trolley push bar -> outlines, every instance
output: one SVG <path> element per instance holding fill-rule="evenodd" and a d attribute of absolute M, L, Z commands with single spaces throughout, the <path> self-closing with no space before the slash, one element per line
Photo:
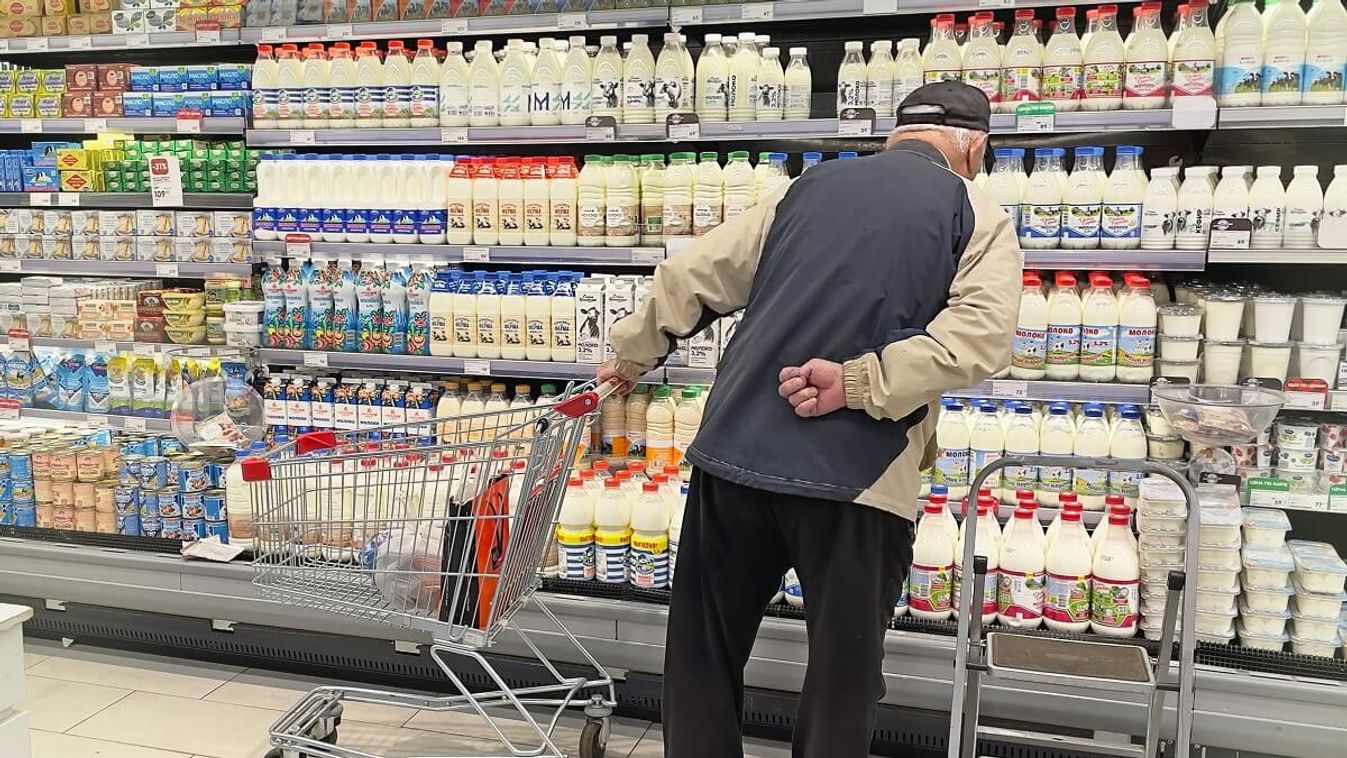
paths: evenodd
<path fill-rule="evenodd" d="M 975 494 L 990 475 L 1009 466 L 1055 466 L 1153 474 L 1171 480 L 1182 492 L 1188 508 L 1187 535 L 1184 571 L 1170 571 L 1158 659 L 1153 664 L 1144 646 L 1114 639 L 1095 641 L 1029 635 L 1012 629 L 984 633 L 981 612 L 987 567 L 986 557 L 975 556 L 978 517 L 971 507 L 965 518 L 966 535 L 961 563 L 974 569 L 962 573 L 959 606 L 956 610 L 958 627 L 948 750 L 948 758 L 974 758 L 979 736 L 1006 742 L 1050 748 L 1075 748 L 1087 753 L 1132 758 L 1157 758 L 1167 692 L 1177 692 L 1177 732 L 1170 758 L 1190 758 L 1194 709 L 1195 633 L 1191 623 L 1182 626 L 1178 677 L 1171 672 L 1180 594 L 1184 618 L 1195 619 L 1195 592 L 1185 591 L 1185 577 L 1196 577 L 1200 510 L 1197 491 L 1182 475 L 1168 467 L 1143 460 L 1120 461 L 1067 456 L 1008 455 L 982 468 L 969 487 Z M 1124 744 L 1050 733 L 979 726 L 981 688 L 984 678 L 1041 683 L 1142 694 L 1149 698 L 1144 745 Z"/>
<path fill-rule="evenodd" d="M 242 464 L 254 508 L 255 584 L 263 598 L 372 623 L 417 630 L 431 636 L 430 656 L 453 686 L 453 696 L 428 696 L 337 686 L 316 688 L 271 726 L 272 758 L 380 758 L 372 753 L 336 744 L 343 702 L 365 702 L 435 711 L 472 710 L 489 725 L 509 757 L 566 758 L 551 735 L 566 708 L 582 707 L 586 716 L 579 757 L 603 758 L 615 696 L 612 678 L 536 594 L 571 469 L 580 454 L 590 416 L 616 385 L 588 385 L 569 388 L 552 406 L 513 409 L 360 429 L 308 434 Z M 514 619 L 530 603 L 574 649 L 594 675 L 565 677 Z M 512 688 L 483 653 L 505 632 L 545 670 L 549 680 L 538 686 Z M 473 692 L 452 658 L 487 677 L 489 692 Z M 499 710 L 525 724 L 525 737 L 507 737 Z"/>

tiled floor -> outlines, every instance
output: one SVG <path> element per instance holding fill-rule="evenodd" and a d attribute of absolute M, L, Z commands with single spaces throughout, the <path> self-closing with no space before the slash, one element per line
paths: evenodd
<path fill-rule="evenodd" d="M 29 639 L 25 645 L 28 691 L 25 707 L 31 714 L 33 758 L 262 758 L 268 750 L 268 729 L 284 710 L 313 687 L 333 682 L 263 671 L 81 646 L 66 648 L 54 642 Z M 492 729 L 474 714 L 433 712 L 357 703 L 346 705 L 339 743 L 383 756 L 497 755 L 502 749 Z M 607 754 L 612 758 L 662 758 L 659 724 L 615 718 Z M 577 713 L 567 713 L 553 735 L 561 749 L 575 751 L 584 719 Z M 790 754 L 786 745 L 746 739 L 746 752 L 750 758 L 781 758 Z M 502 730 L 508 739 L 526 741 L 530 731 L 521 720 L 505 721 Z"/>

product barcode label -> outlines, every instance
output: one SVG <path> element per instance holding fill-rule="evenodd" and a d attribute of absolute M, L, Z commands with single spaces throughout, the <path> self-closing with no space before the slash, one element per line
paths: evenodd
<path fill-rule="evenodd" d="M 78 193 L 70 192 L 63 192 L 58 194 L 58 205 L 65 207 L 78 207 L 80 204 L 80 196 Z"/>
<path fill-rule="evenodd" d="M 147 427 L 145 418 L 126 417 L 122 420 L 123 428 L 133 431 L 145 431 Z"/>
<path fill-rule="evenodd" d="M 43 123 L 41 119 L 29 119 L 20 119 L 20 132 L 25 133 L 41 133 L 43 130 Z"/>
<path fill-rule="evenodd" d="M 441 131 L 441 142 L 447 144 L 463 144 L 469 141 L 468 131 L 467 128 L 443 128 Z"/>
<path fill-rule="evenodd" d="M 157 263 L 155 266 L 155 275 L 161 277 L 177 277 L 179 274 L 179 268 L 177 263 Z"/>
<path fill-rule="evenodd" d="M 441 34 L 464 34 L 468 32 L 468 22 L 464 19 L 444 19 L 441 24 Z"/>
<path fill-rule="evenodd" d="M 998 381 L 992 382 L 992 396 L 999 398 L 1010 398 L 1023 399 L 1028 397 L 1028 383 L 1020 381 Z"/>

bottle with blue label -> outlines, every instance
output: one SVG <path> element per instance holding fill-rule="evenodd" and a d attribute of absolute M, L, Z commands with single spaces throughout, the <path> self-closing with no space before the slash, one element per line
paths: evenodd
<path fill-rule="evenodd" d="M 1258 106 L 1262 101 L 1264 62 L 1263 38 L 1264 30 L 1263 19 L 1254 0 L 1235 0 L 1219 25 L 1221 32 L 1218 47 L 1221 51 L 1216 77 L 1217 99 L 1221 107 Z M 1302 44 L 1305 36 L 1302 29 Z"/>
<path fill-rule="evenodd" d="M 664 498 L 660 496 L 658 483 L 646 480 L 642 485 L 642 493 L 634 506 L 631 518 L 631 538 L 628 562 L 628 580 L 633 586 L 644 589 L 666 589 L 669 584 L 669 542 L 668 529 L 669 518 Z"/>
<path fill-rule="evenodd" d="M 1116 158 L 1113 170 L 1104 184 L 1100 233 L 1100 246 L 1104 249 L 1135 249 L 1140 248 L 1143 205 L 1143 199 L 1148 181 L 1141 163 L 1143 147 L 1123 145 L 1116 148 Z"/>
<path fill-rule="evenodd" d="M 605 480 L 603 492 L 594 507 L 595 543 L 595 576 L 601 583 L 620 584 L 627 582 L 628 560 L 631 544 L 631 505 L 621 487 L 621 481 L 614 477 Z"/>
<path fill-rule="evenodd" d="M 1025 184 L 1021 197 L 1019 234 L 1021 247 L 1028 249 L 1050 249 L 1058 247 L 1062 234 L 1063 200 L 1063 186 L 1066 176 L 1061 163 L 1066 151 L 1060 148 L 1037 148 L 1034 152 L 1035 161 L 1034 168 Z"/>

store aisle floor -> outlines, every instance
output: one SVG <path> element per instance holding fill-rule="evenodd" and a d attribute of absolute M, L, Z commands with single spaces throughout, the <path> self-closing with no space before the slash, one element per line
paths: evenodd
<path fill-rule="evenodd" d="M 267 730 L 280 713 L 312 687 L 333 682 L 281 673 L 78 645 L 66 648 L 55 642 L 30 638 L 25 641 L 25 662 L 29 688 L 25 707 L 31 714 L 34 758 L 261 758 L 268 750 Z M 341 743 L 391 757 L 464 752 L 489 755 L 500 750 L 488 725 L 470 713 L 438 713 L 364 704 L 349 704 L 339 733 Z M 616 718 L 608 752 L 611 758 L 662 758 L 659 724 Z M 584 718 L 577 713 L 567 713 L 554 736 L 563 749 L 575 750 Z M 791 754 L 787 745 L 751 739 L 745 742 L 748 758 L 783 758 Z M 503 728 L 508 738 L 526 737 L 522 721 Z"/>

